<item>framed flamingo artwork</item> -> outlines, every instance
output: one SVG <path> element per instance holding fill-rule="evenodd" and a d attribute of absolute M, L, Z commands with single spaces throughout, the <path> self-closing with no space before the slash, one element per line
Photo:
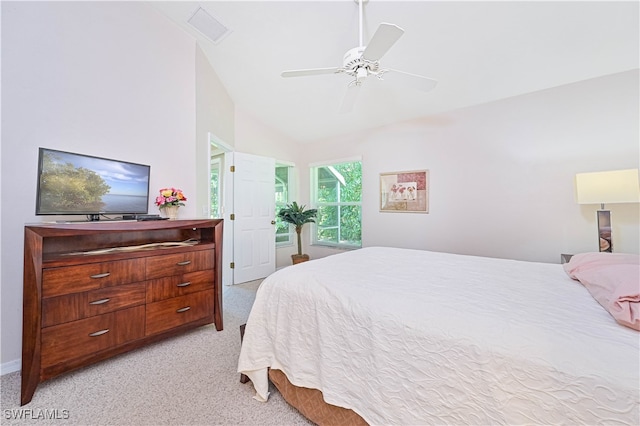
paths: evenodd
<path fill-rule="evenodd" d="M 385 212 L 401 212 L 428 213 L 428 192 L 429 170 L 415 170 L 409 171 L 382 173 L 380 175 L 380 211 Z"/>

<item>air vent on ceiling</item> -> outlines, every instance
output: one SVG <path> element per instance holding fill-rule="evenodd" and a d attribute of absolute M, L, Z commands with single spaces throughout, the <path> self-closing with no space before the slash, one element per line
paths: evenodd
<path fill-rule="evenodd" d="M 211 40 L 214 44 L 218 43 L 232 31 L 225 26 L 200 6 L 188 21 L 188 23 L 200 32 L 206 37 Z"/>

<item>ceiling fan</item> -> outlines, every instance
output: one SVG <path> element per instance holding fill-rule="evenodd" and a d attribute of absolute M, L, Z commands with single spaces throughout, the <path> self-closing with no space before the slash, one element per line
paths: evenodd
<path fill-rule="evenodd" d="M 361 86 L 368 76 L 374 76 L 381 80 L 407 85 L 412 88 L 424 91 L 428 91 L 436 87 L 437 81 L 430 78 L 393 69 L 380 67 L 379 61 L 404 33 L 404 30 L 396 25 L 387 23 L 381 23 L 367 46 L 363 46 L 363 3 L 369 0 L 354 0 L 359 5 L 359 46 L 351 49 L 345 53 L 342 67 L 338 67 L 292 70 L 282 72 L 282 77 L 295 77 L 328 74 L 345 74 L 355 78 L 349 83 L 340 108 L 340 112 L 347 112 L 352 109 Z"/>

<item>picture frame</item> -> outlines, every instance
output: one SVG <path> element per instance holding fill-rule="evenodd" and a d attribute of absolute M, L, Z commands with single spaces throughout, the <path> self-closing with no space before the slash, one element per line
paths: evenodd
<path fill-rule="evenodd" d="M 407 171 L 380 173 L 380 212 L 396 212 L 429 213 L 429 170 L 411 170 Z"/>

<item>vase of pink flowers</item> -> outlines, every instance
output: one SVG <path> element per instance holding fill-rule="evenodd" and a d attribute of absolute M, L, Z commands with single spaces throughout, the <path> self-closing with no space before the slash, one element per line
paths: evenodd
<path fill-rule="evenodd" d="M 164 214 L 171 220 L 176 220 L 177 218 L 179 206 L 185 206 L 184 202 L 188 200 L 181 189 L 171 188 L 164 188 L 159 190 L 160 195 L 156 197 L 155 203 Z"/>

